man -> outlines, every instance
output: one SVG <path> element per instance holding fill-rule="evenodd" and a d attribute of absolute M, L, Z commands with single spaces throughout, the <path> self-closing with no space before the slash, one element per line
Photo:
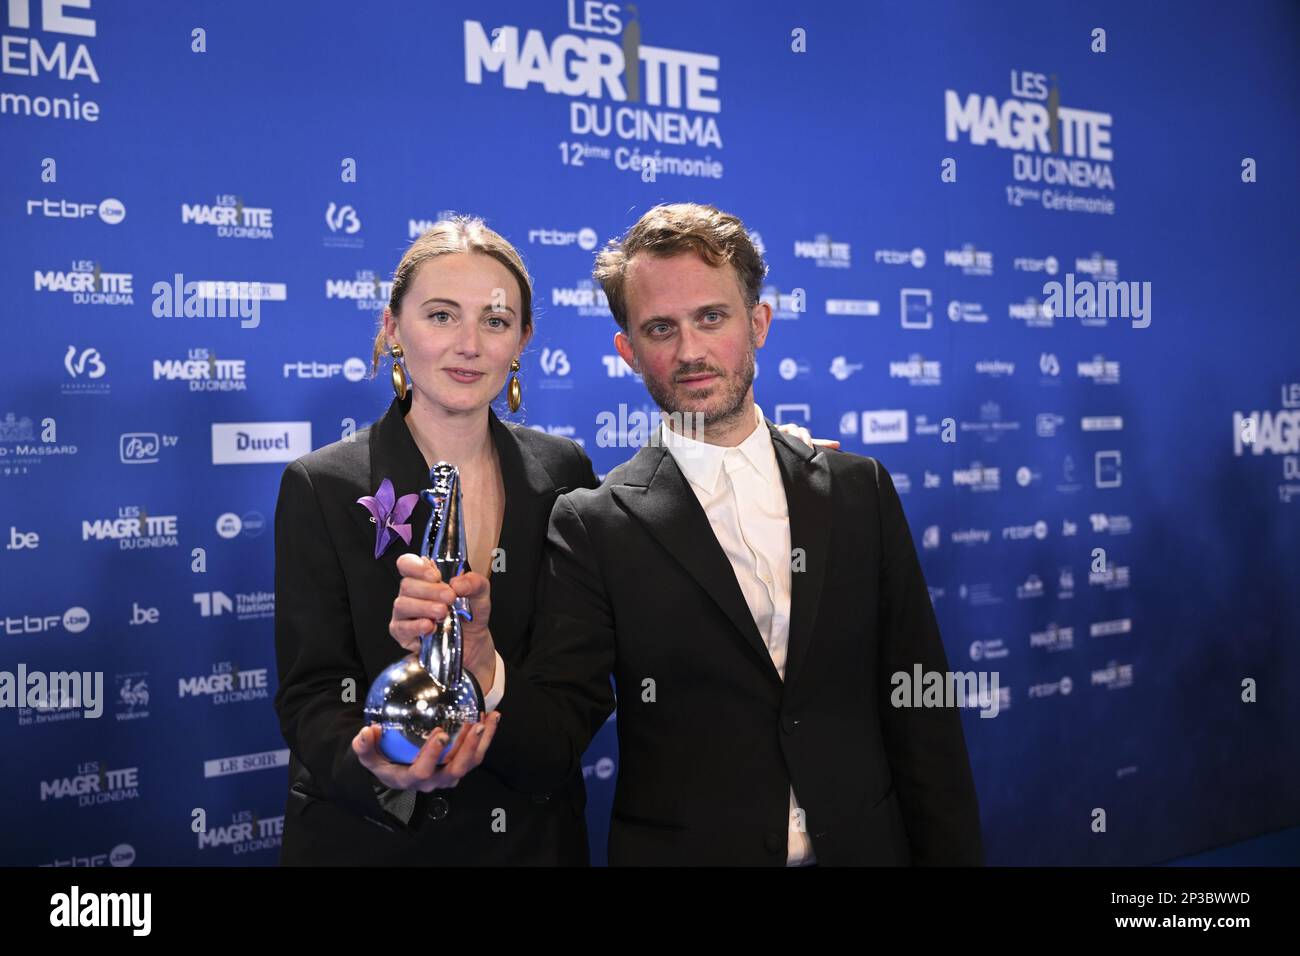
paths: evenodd
<path fill-rule="evenodd" d="M 983 860 L 977 803 L 959 716 L 954 709 L 891 707 L 891 674 L 947 670 L 947 662 L 908 527 L 888 471 L 872 458 L 813 450 L 778 433 L 753 403 L 754 354 L 768 336 L 772 309 L 757 298 L 766 269 L 739 219 L 706 205 L 657 206 L 598 257 L 596 271 L 619 327 L 614 345 L 643 381 L 671 427 L 595 488 L 559 497 L 552 513 L 529 655 L 522 670 L 503 664 L 481 619 L 467 633 L 466 662 L 503 716 L 483 765 L 520 790 L 544 793 L 566 780 L 617 701 L 620 764 L 609 839 L 610 864 L 980 864 Z"/>

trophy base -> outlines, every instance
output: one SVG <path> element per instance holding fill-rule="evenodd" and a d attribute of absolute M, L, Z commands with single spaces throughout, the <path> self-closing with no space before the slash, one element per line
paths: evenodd
<path fill-rule="evenodd" d="M 412 656 L 390 666 L 377 678 L 368 695 L 364 711 L 368 723 L 382 728 L 378 749 L 391 762 L 407 765 L 412 764 L 431 735 L 440 728 L 451 738 L 437 758 L 437 765 L 442 766 L 454 749 L 466 727 L 479 722 L 480 712 L 476 691 L 468 677 L 462 677 L 457 686 L 444 689 Z"/>

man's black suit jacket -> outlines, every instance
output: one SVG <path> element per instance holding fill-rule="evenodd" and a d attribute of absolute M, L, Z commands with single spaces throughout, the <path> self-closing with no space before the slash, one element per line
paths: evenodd
<path fill-rule="evenodd" d="M 785 487 L 792 537 L 792 601 L 786 676 L 783 683 L 754 624 L 734 573 L 699 503 L 666 447 L 647 446 L 593 490 L 577 490 L 558 499 L 551 520 L 531 649 L 522 668 L 508 660 L 501 723 L 484 765 L 524 790 L 548 790 L 578 771 L 585 746 L 616 705 L 620 760 L 609 840 L 610 864 L 784 864 L 792 784 L 817 858 L 821 864 L 980 864 L 983 858 L 978 807 L 959 714 L 953 709 L 898 709 L 890 706 L 891 674 L 947 670 L 947 661 L 910 533 L 889 472 L 872 458 L 810 449 L 769 425 Z"/>
<path fill-rule="evenodd" d="M 544 788 L 512 789 L 496 774 L 480 769 L 453 788 L 422 794 L 388 791 L 357 760 L 350 743 L 364 722 L 362 707 L 373 678 L 405 653 L 387 631 L 400 581 L 395 561 L 402 552 L 418 552 L 431 506 L 421 498 L 410 518 L 412 539 L 409 547 L 398 537 L 377 561 L 373 554 L 376 526 L 357 498 L 374 494 L 383 478 L 391 479 L 397 497 L 429 487 L 429 470 L 403 419 L 410 396 L 403 402 L 394 401 L 378 423 L 295 461 L 284 471 L 275 518 L 276 651 L 279 681 L 275 705 L 291 754 L 288 801 L 283 834 L 283 864 L 586 864 L 585 792 L 579 768 L 555 774 Z M 526 654 L 539 569 L 551 506 L 560 492 L 597 484 L 588 457 L 573 441 L 501 421 L 490 413 L 490 431 L 501 463 L 506 503 L 500 542 L 506 566 L 491 573 L 493 634 L 503 659 L 516 662 Z"/>

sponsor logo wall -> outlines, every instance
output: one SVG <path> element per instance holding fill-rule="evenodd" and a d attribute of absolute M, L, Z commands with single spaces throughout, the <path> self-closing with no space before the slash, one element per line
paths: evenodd
<path fill-rule="evenodd" d="M 1284 156 L 1280 75 L 1296 75 L 1269 40 L 1297 25 L 1286 3 L 1262 3 L 1225 52 L 1211 11 L 1153 33 L 1125 8 L 1106 15 L 1113 51 L 1095 55 L 1055 10 L 1016 2 L 971 33 L 965 5 L 782 12 L 724 3 L 459 2 L 366 7 L 325 0 L 308 21 L 273 6 L 175 4 L 138 18 L 103 0 L 65 5 L 19 1 L 0 12 L 5 321 L 0 413 L 0 724 L 11 769 L 0 785 L 12 825 L 0 863 L 22 865 L 273 864 L 281 841 L 288 757 L 275 715 L 273 514 L 284 464 L 370 424 L 388 407 L 387 366 L 368 380 L 370 345 L 403 247 L 448 212 L 475 212 L 514 242 L 533 272 L 536 333 L 524 357 L 522 424 L 580 442 L 603 476 L 652 433 L 655 413 L 639 377 L 615 354 L 609 302 L 589 277 L 593 254 L 657 201 L 707 200 L 742 216 L 770 266 L 760 295 L 775 315 L 754 388 L 764 413 L 881 460 L 894 476 L 953 667 L 999 671 L 997 719 L 963 713 L 991 863 L 1150 864 L 1288 822 L 1287 788 L 1253 781 L 1265 757 L 1296 793 L 1296 743 L 1240 703 L 1240 681 L 1295 670 L 1300 619 L 1300 344 L 1284 283 L 1244 281 L 1293 273 L 1282 223 L 1300 215 L 1294 179 L 1278 157 L 1249 185 L 1238 174 L 1242 156 Z M 595 859 L 601 861 L 618 760 L 613 720 L 583 758 Z M 1208 150 L 1200 112 L 1170 114 L 1160 76 L 1176 78 L 1189 101 L 1238 103 Z M 1227 774 L 1253 794 L 1248 820 L 1215 783 Z M 379 62 L 419 64 L 420 79 L 362 66 Z M 1096 806 L 1109 808 L 1109 840 L 1087 828 Z M 347 65 L 323 68 L 315 50 L 348 50 Z M 1213 71 L 1191 54 L 1215 48 Z"/>

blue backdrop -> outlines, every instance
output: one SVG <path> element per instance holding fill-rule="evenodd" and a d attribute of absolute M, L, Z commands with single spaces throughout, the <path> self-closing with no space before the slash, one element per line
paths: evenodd
<path fill-rule="evenodd" d="M 522 422 L 581 441 L 602 473 L 628 457 L 649 398 L 612 349 L 613 322 L 589 275 L 594 250 L 658 201 L 708 201 L 741 216 L 763 246 L 777 322 L 759 361 L 756 395 L 765 413 L 880 458 L 896 475 L 954 668 L 999 673 L 998 716 L 963 710 L 991 863 L 1150 863 L 1297 822 L 1300 788 L 1296 701 L 1300 502 L 1300 339 L 1294 321 L 1299 11 L 1294 3 L 852 3 L 815 5 L 663 2 L 225 3 L 18 3 L 5 5 L 0 95 L 3 383 L 0 387 L 0 667 L 4 763 L 2 864 L 271 864 L 277 857 L 288 759 L 274 714 L 272 511 L 284 462 L 375 420 L 391 400 L 387 381 L 361 378 L 389 277 L 406 243 L 447 211 L 475 212 L 518 245 L 536 278 L 537 333 L 525 357 Z M 17 695 L 20 673 L 102 672 L 101 716 Z M 600 861 L 618 757 L 611 722 L 585 758 L 595 859 Z M 226 287 L 257 303 L 256 316 L 185 315 L 185 284 L 211 308 Z M 1134 294 L 1088 313 L 1070 291 Z"/>

